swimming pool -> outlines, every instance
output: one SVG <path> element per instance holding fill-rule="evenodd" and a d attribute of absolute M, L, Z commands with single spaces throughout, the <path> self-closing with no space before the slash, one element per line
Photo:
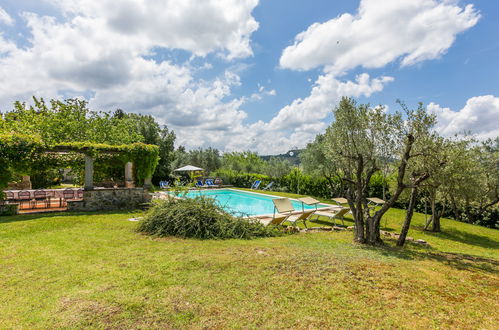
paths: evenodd
<path fill-rule="evenodd" d="M 206 196 L 214 199 L 228 212 L 237 216 L 252 216 L 268 214 L 272 214 L 274 210 L 274 205 L 271 199 L 279 198 L 278 196 L 274 196 L 232 189 L 215 189 L 211 190 L 192 190 L 182 196 L 189 198 L 194 198 L 198 196 Z M 300 211 L 302 210 L 302 203 L 299 201 L 290 199 L 295 210 Z M 311 206 L 304 204 L 303 209 L 315 209 L 315 206 Z M 330 205 L 318 204 L 317 208 L 326 207 Z"/>

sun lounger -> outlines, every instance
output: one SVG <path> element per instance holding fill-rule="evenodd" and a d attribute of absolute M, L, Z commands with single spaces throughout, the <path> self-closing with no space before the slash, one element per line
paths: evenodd
<path fill-rule="evenodd" d="M 262 189 L 263 190 L 267 190 L 271 189 L 274 183 L 273 181 L 271 182 L 267 185 L 267 186 Z"/>
<path fill-rule="evenodd" d="M 218 186 L 214 184 L 213 179 L 207 179 L 206 178 L 205 183 L 203 187 L 210 188 L 212 188 Z"/>
<path fill-rule="evenodd" d="M 302 223 L 303 221 L 304 226 L 307 227 L 306 222 L 306 220 L 310 218 L 316 211 L 317 210 L 308 210 L 299 214 L 293 215 L 288 216 L 283 222 L 291 222 L 295 227 L 297 223 L 301 221 Z"/>
<path fill-rule="evenodd" d="M 334 209 L 326 211 L 317 211 L 313 214 L 318 217 L 317 218 L 320 216 L 328 217 L 329 219 L 333 220 L 334 225 L 336 226 L 336 219 L 340 219 L 341 220 L 343 225 L 345 225 L 344 222 L 344 215 L 348 213 L 351 210 L 348 208 L 340 208 L 342 209 L 337 208 L 339 209 Z"/>
<path fill-rule="evenodd" d="M 273 199 L 274 207 L 274 211 L 273 218 L 270 224 L 281 224 L 287 221 L 291 223 L 296 226 L 297 223 L 301 221 L 306 226 L 305 221 L 311 217 L 317 210 L 308 210 L 304 212 L 297 214 L 292 214 L 295 210 L 289 198 L 279 198 L 277 199 Z"/>
<path fill-rule="evenodd" d="M 195 185 L 196 187 L 201 188 L 204 186 L 203 182 L 200 178 Z"/>
<path fill-rule="evenodd" d="M 374 204 L 375 206 L 379 206 L 385 204 L 385 201 L 379 198 L 375 197 L 369 197 L 371 198 L 367 198 L 367 199 L 371 205 Z"/>
<path fill-rule="evenodd" d="M 280 224 L 283 223 L 292 213 L 295 210 L 291 202 L 288 198 L 278 198 L 272 200 L 274 204 L 274 210 L 273 217 L 271 223 L 272 224 L 276 224 L 277 221 L 279 225 Z"/>
<path fill-rule="evenodd" d="M 304 211 L 304 204 L 310 205 L 314 205 L 316 210 L 317 208 L 317 204 L 318 204 L 321 202 L 311 197 L 306 196 L 308 197 L 306 197 L 298 198 L 298 200 L 302 202 L 302 211 Z"/>
<path fill-rule="evenodd" d="M 340 197 L 336 197 L 338 198 L 332 198 L 332 199 L 336 204 L 341 206 L 343 204 L 348 204 L 348 200 L 346 198 Z"/>
<path fill-rule="evenodd" d="M 261 181 L 262 180 L 257 180 L 252 184 L 251 189 L 258 189 L 259 185 L 260 187 Z"/>

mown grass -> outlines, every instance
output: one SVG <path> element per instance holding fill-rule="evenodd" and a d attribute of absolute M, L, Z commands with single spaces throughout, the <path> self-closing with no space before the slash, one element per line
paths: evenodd
<path fill-rule="evenodd" d="M 409 234 L 416 239 L 422 239 L 430 243 L 431 247 L 441 252 L 464 254 L 472 256 L 491 258 L 498 258 L 499 246 L 499 231 L 444 218 L 441 220 L 442 226 L 442 233 L 434 233 L 423 230 L 426 219 L 424 214 L 415 212 L 413 217 Z M 405 211 L 400 209 L 392 208 L 385 215 L 381 222 L 381 228 L 387 231 L 399 233 L 405 216 Z M 256 191 L 259 193 L 269 194 L 278 196 L 294 198 L 304 197 L 306 195 L 301 195 L 286 193 L 274 192 Z M 345 225 L 353 225 L 353 220 L 349 214 L 345 218 Z M 329 225 L 328 221 L 317 221 L 308 225 Z M 321 202 L 331 204 L 332 200 L 322 199 Z M 251 191 L 251 189 L 237 188 L 242 190 Z"/>
<path fill-rule="evenodd" d="M 223 328 L 227 327 L 268 328 L 496 328 L 498 323 L 499 282 L 497 257 L 499 240 L 498 231 L 444 220 L 442 234 L 429 234 L 416 230 L 410 231 L 413 237 L 426 239 L 430 244 L 429 248 L 410 243 L 405 249 L 397 249 L 389 238 L 385 247 L 373 248 L 352 244 L 352 232 L 307 233 L 275 238 L 248 240 L 205 241 L 171 238 L 157 239 L 135 233 L 137 223 L 126 220 L 139 213 L 116 212 L 112 213 L 68 213 L 3 217 L 0 224 L 0 328 Z M 388 219 L 390 229 L 397 230 L 401 211 L 391 210 Z M 416 228 L 422 222 L 417 215 Z"/>

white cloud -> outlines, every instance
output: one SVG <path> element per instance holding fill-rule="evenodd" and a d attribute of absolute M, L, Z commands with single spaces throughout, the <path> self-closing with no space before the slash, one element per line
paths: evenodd
<path fill-rule="evenodd" d="M 295 43 L 284 50 L 280 59 L 280 67 L 299 70 L 307 70 L 325 65 L 325 70 L 339 74 L 359 66 L 366 68 L 379 68 L 400 58 L 402 66 L 414 64 L 426 60 L 438 58 L 453 44 L 457 34 L 468 29 L 476 24 L 480 16 L 471 4 L 461 8 L 453 1 L 425 0 L 362 0 L 356 15 L 346 13 L 323 23 L 312 24 L 307 30 L 298 34 L 295 38 Z"/>
<path fill-rule="evenodd" d="M 291 104 L 284 107 L 268 122 L 259 121 L 250 125 L 241 125 L 237 130 L 233 130 L 231 134 L 235 134 L 233 139 L 227 139 L 225 146 L 227 150 L 242 150 L 247 149 L 256 150 L 260 153 L 267 154 L 283 153 L 293 147 L 303 147 L 309 142 L 313 140 L 317 134 L 323 132 L 327 126 L 324 120 L 338 102 L 342 96 L 368 96 L 383 89 L 384 85 L 392 81 L 392 77 L 383 77 L 371 79 L 368 74 L 358 75 L 355 82 L 338 80 L 331 74 L 321 75 L 317 80 L 309 96 L 303 99 L 294 100 Z"/>
<path fill-rule="evenodd" d="M 499 136 L 499 98 L 492 95 L 483 95 L 468 99 L 465 106 L 461 109 L 457 111 L 453 111 L 449 108 L 444 108 L 437 104 L 431 103 L 427 106 L 428 110 L 436 115 L 438 122 L 435 129 L 441 134 L 445 136 L 451 136 L 458 134 L 470 133 L 476 136 L 480 139 L 493 138 Z"/>
<path fill-rule="evenodd" d="M 68 18 L 84 17 L 100 24 L 108 32 L 117 35 L 125 35 L 129 42 L 152 44 L 157 47 L 176 48 L 189 51 L 198 56 L 202 56 L 215 51 L 227 51 L 226 57 L 230 59 L 251 56 L 252 52 L 250 45 L 250 35 L 258 29 L 258 24 L 251 14 L 252 10 L 258 5 L 258 0 L 161 0 L 120 0 L 118 6 L 116 0 L 47 0 L 61 8 Z"/>
<path fill-rule="evenodd" d="M 15 100 L 30 100 L 32 95 L 47 98 L 60 98 L 87 95 L 93 109 L 111 110 L 119 107 L 128 111 L 152 114 L 179 132 L 179 140 L 193 147 L 219 142 L 229 127 L 240 125 L 247 114 L 239 109 L 243 101 L 238 99 L 226 101 L 232 87 L 240 84 L 239 76 L 229 70 L 217 78 L 207 81 L 194 78 L 197 70 L 209 69 L 211 64 L 205 63 L 200 67 L 194 67 L 189 61 L 183 65 L 175 65 L 168 61 L 158 62 L 146 59 L 158 47 L 181 48 L 197 55 L 205 55 L 210 52 L 223 54 L 229 59 L 251 55 L 249 36 L 259 26 L 250 13 L 257 4 L 258 0 L 232 1 L 184 1 L 180 3 L 173 1 L 147 1 L 128 1 L 117 6 L 114 1 L 52 0 L 62 10 L 65 20 L 60 21 L 55 18 L 27 12 L 22 13 L 26 26 L 31 30 L 30 46 L 22 48 L 0 35 L 0 79 L 7 82 L 0 91 L 0 104 L 4 110 Z"/>
<path fill-rule="evenodd" d="M 367 73 L 359 74 L 354 81 L 340 80 L 334 72 L 327 70 L 315 80 L 309 96 L 297 99 L 281 109 L 269 122 L 246 123 L 245 102 L 259 100 L 264 97 L 276 95 L 276 91 L 269 86 L 258 85 L 253 95 L 236 98 L 232 97 L 232 90 L 241 85 L 239 73 L 248 68 L 248 63 L 231 62 L 228 69 L 217 77 L 207 80 L 196 78 L 199 71 L 211 69 L 208 56 L 198 65 L 197 57 L 211 53 L 224 57 L 227 61 L 252 55 L 250 41 L 251 33 L 259 27 L 251 13 L 258 0 L 155 1 L 123 0 L 118 7 L 113 0 L 48 0 L 61 10 L 62 19 L 29 13 L 20 14 L 31 33 L 28 45 L 19 46 L 0 33 L 0 81 L 9 81 L 0 91 L 0 104 L 4 110 L 13 100 L 29 100 L 32 95 L 41 96 L 47 99 L 85 95 L 89 99 L 91 108 L 98 110 L 112 110 L 116 108 L 153 115 L 176 132 L 179 144 L 192 148 L 212 146 L 226 150 L 255 150 L 263 154 L 284 152 L 295 146 L 302 147 L 327 127 L 324 120 L 342 96 L 369 96 L 382 90 L 394 78 L 388 77 L 371 78 Z M 179 48 L 193 55 L 185 64 L 175 64 L 170 61 L 155 61 L 150 58 L 166 49 Z M 313 65 L 330 65 L 337 62 L 334 53 L 331 59 Z M 425 58 L 418 55 L 413 61 L 419 61 Z M 408 57 L 418 51 L 403 53 Z M 348 70 L 353 65 L 347 65 L 341 70 Z M 375 48 L 373 56 L 379 56 Z"/>
<path fill-rule="evenodd" d="M 275 89 L 272 89 L 268 90 L 262 85 L 258 84 L 258 92 L 253 93 L 249 98 L 249 100 L 254 101 L 258 101 L 262 100 L 264 96 L 274 96 L 277 94 L 276 93 Z"/>
<path fill-rule="evenodd" d="M 2 23 L 8 25 L 12 25 L 14 24 L 14 20 L 1 6 L 0 8 L 0 23 Z"/>
<path fill-rule="evenodd" d="M 351 81 L 342 82 L 336 79 L 333 74 L 329 73 L 324 75 L 319 76 L 313 87 L 309 96 L 303 99 L 299 98 L 294 100 L 291 104 L 286 106 L 280 110 L 278 114 L 270 121 L 269 126 L 274 129 L 290 129 L 308 123 L 313 123 L 323 119 L 330 113 L 342 96 L 351 96 L 355 97 L 364 96 L 369 97 L 372 93 L 381 91 L 386 83 L 393 81 L 393 77 L 384 77 L 372 79 L 365 73 L 357 76 L 355 82 Z"/>

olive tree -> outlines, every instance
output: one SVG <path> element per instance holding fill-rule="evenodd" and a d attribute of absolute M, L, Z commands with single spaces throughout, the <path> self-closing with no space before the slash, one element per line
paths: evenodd
<path fill-rule="evenodd" d="M 435 122 L 435 118 L 427 113 L 421 103 L 416 110 L 409 110 L 402 104 L 405 115 L 405 119 L 400 111 L 393 114 L 387 113 L 383 107 L 372 108 L 367 104 L 358 104 L 352 98 L 343 98 L 333 112 L 335 120 L 327 129 L 324 142 L 324 148 L 327 160 L 336 164 L 340 178 L 346 185 L 346 197 L 352 212 L 355 223 L 355 241 L 363 243 L 376 244 L 381 243 L 380 232 L 380 222 L 382 217 L 394 204 L 405 189 L 412 185 L 406 181 L 406 173 L 410 160 L 417 155 L 413 153 L 413 148 L 416 142 L 431 129 Z M 373 213 L 368 204 L 368 189 L 371 178 L 385 166 L 385 162 L 391 163 L 396 172 L 396 186 L 389 200 Z M 427 176 L 422 174 L 415 178 L 413 184 L 417 184 Z"/>
<path fill-rule="evenodd" d="M 425 188 L 426 181 L 439 172 L 439 169 L 446 165 L 448 159 L 446 154 L 449 141 L 439 136 L 434 132 L 427 131 L 426 134 L 420 132 L 420 138 L 413 144 L 413 156 L 408 168 L 406 175 L 410 190 L 408 202 L 406 209 L 406 213 L 402 227 L 397 242 L 397 246 L 403 246 L 405 242 L 410 226 L 418 198 L 419 190 Z"/>
<path fill-rule="evenodd" d="M 305 173 L 311 175 L 318 177 L 323 177 L 327 180 L 331 193 L 344 190 L 341 183 L 342 183 L 338 175 L 340 172 L 335 162 L 329 161 L 326 155 L 326 150 L 324 147 L 326 137 L 325 134 L 318 134 L 315 138 L 315 140 L 307 144 L 306 148 L 299 154 L 301 165 Z M 339 182 L 340 187 L 337 186 Z"/>
<path fill-rule="evenodd" d="M 426 202 L 430 205 L 431 215 L 424 228 L 436 232 L 441 231 L 441 219 L 447 208 L 451 209 L 455 219 L 462 221 L 471 221 L 471 212 L 475 211 L 483 218 L 488 210 L 499 202 L 499 154 L 498 143 L 493 140 L 489 140 L 479 143 L 474 138 L 467 138 L 451 141 L 450 139 L 440 152 L 448 161 L 432 168 L 432 175 L 424 187 Z"/>

